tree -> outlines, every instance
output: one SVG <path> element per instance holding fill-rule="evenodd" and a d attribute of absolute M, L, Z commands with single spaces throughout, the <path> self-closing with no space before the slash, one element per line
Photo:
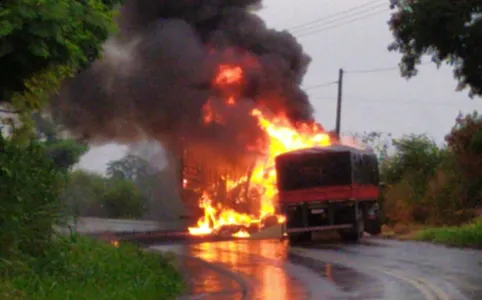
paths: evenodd
<path fill-rule="evenodd" d="M 477 95 L 482 97 L 482 43 L 482 2 L 478 0 L 463 0 L 459 1 L 451 0 L 392 0 L 392 8 L 399 8 L 392 16 L 389 25 L 395 40 L 389 47 L 389 51 L 397 51 L 403 54 L 400 65 L 402 76 L 410 78 L 417 74 L 416 66 L 420 64 L 422 55 L 431 55 L 434 62 L 439 66 L 443 61 L 454 67 L 454 76 L 459 81 L 458 90 L 469 87 L 471 96 Z"/>
<path fill-rule="evenodd" d="M 40 108 L 45 100 L 47 94 L 55 90 L 63 79 L 86 67 L 99 56 L 102 44 L 108 37 L 115 27 L 113 21 L 113 8 L 121 0 L 86 0 L 82 1 L 68 0 L 5 0 L 0 3 L 0 67 L 0 104 L 11 104 L 19 110 L 36 110 Z"/>
<path fill-rule="evenodd" d="M 65 139 L 59 138 L 62 128 L 50 119 L 37 112 L 31 115 L 31 118 L 34 122 L 35 131 L 32 135 L 38 140 L 45 140 L 44 144 L 46 148 L 46 153 L 60 169 L 69 169 L 77 163 L 80 159 L 80 157 L 88 151 L 88 145 L 73 139 Z"/>
<path fill-rule="evenodd" d="M 139 218 L 143 212 L 143 199 L 142 194 L 133 182 L 120 178 L 111 178 L 106 181 L 105 189 L 100 198 L 101 204 L 110 218 Z"/>
<path fill-rule="evenodd" d="M 80 143 L 73 139 L 66 139 L 64 140 L 58 140 L 45 143 L 47 155 L 51 158 L 57 167 L 61 169 L 69 169 L 79 162 L 81 156 L 87 152 L 88 148 L 86 145 Z"/>
<path fill-rule="evenodd" d="M 119 177 L 111 178 L 107 178 L 95 173 L 88 172 L 81 170 L 77 170 L 69 174 L 68 183 L 62 194 L 62 201 L 69 210 L 68 214 L 73 214 L 74 217 L 81 216 L 97 217 L 116 218 L 136 218 L 141 216 L 143 209 L 143 198 L 139 189 L 131 181 Z"/>
<path fill-rule="evenodd" d="M 429 206 L 425 202 L 425 196 L 429 186 L 429 182 L 434 176 L 441 165 L 444 161 L 447 155 L 446 149 L 438 147 L 436 143 L 425 135 L 418 135 L 412 134 L 393 141 L 395 149 L 395 154 L 383 162 L 380 169 L 381 181 L 385 182 L 387 186 L 383 196 L 382 203 L 387 219 L 394 221 L 412 221 L 425 222 L 430 216 Z"/>
<path fill-rule="evenodd" d="M 120 179 L 127 180 L 133 183 L 141 192 L 143 199 L 143 205 L 147 214 L 152 208 L 152 202 L 159 201 L 158 196 L 156 196 L 156 192 L 158 191 L 160 184 L 159 172 L 151 169 L 147 161 L 144 159 L 136 155 L 129 154 L 121 159 L 109 162 L 106 171 L 107 176 L 113 180 Z"/>
<path fill-rule="evenodd" d="M 135 181 L 141 180 L 149 175 L 148 168 L 148 164 L 145 160 L 138 156 L 129 154 L 121 159 L 109 162 L 107 166 L 106 172 L 109 177 L 117 177 L 130 180 Z"/>
<path fill-rule="evenodd" d="M 482 117 L 476 112 L 458 117 L 455 125 L 450 133 L 445 137 L 455 162 L 451 172 L 457 172 L 458 180 L 464 182 L 466 189 L 464 194 L 466 205 L 473 207 L 478 206 L 482 204 Z"/>

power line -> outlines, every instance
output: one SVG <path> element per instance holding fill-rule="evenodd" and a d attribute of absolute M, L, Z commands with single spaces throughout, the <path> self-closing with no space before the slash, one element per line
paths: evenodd
<path fill-rule="evenodd" d="M 309 26 L 320 22 L 325 21 L 334 17 L 342 15 L 352 11 L 356 11 L 357 9 L 364 8 L 372 4 L 378 3 L 382 3 L 382 2 L 386 5 L 385 1 L 376 0 L 371 2 L 362 5 L 356 6 L 346 10 L 333 14 L 310 21 L 306 23 L 300 24 L 289 28 L 289 30 L 302 30 L 303 27 Z"/>
<path fill-rule="evenodd" d="M 349 18 L 360 16 L 366 13 L 372 12 L 373 10 L 378 9 L 383 7 L 388 10 L 386 2 L 382 2 L 377 5 L 368 7 L 364 9 L 356 11 L 350 12 L 350 10 L 343 11 L 342 13 L 335 14 L 327 17 L 318 19 L 316 22 L 310 25 L 306 25 L 302 27 L 298 27 L 290 30 L 296 35 L 299 34 L 303 34 L 317 29 L 322 28 L 327 26 Z M 332 18 L 336 16 L 341 16 L 337 18 Z M 367 6 L 365 5 L 360 7 Z"/>
<path fill-rule="evenodd" d="M 330 26 L 323 27 L 319 29 L 303 33 L 302 33 L 298 35 L 294 35 L 299 38 L 309 36 L 315 34 L 321 33 L 326 31 L 332 29 L 345 25 L 350 24 L 357 21 L 366 19 L 370 17 L 384 13 L 389 11 L 389 9 L 385 9 L 381 10 L 375 11 L 369 14 L 363 15 L 357 18 L 355 18 Z"/>
<path fill-rule="evenodd" d="M 330 97 L 325 96 L 321 96 L 319 97 L 309 97 L 310 100 L 337 100 L 336 96 Z"/>
<path fill-rule="evenodd" d="M 316 85 L 305 87 L 304 86 L 304 90 L 308 90 L 315 89 L 328 86 L 333 85 L 338 83 L 338 81 L 331 81 L 333 82 L 328 82 Z"/>
<path fill-rule="evenodd" d="M 351 74 L 363 74 L 370 73 L 383 72 L 397 70 L 399 69 L 399 66 L 394 67 L 382 68 L 374 69 L 360 70 L 350 71 L 346 71 L 346 73 Z"/>
<path fill-rule="evenodd" d="M 441 107 L 442 106 L 458 106 L 461 102 L 455 103 L 457 102 L 432 102 L 420 100 L 413 100 L 391 101 L 380 99 L 356 99 L 349 97 L 343 101 L 348 104 L 360 104 L 364 105 L 377 104 L 385 104 L 384 107 L 392 106 L 396 106 L 401 104 L 406 105 L 411 105 L 409 104 L 418 105 L 428 105 Z M 337 100 L 336 97 L 310 97 L 310 100 L 333 100 L 333 101 Z"/>
<path fill-rule="evenodd" d="M 360 70 L 348 71 L 344 71 L 344 73 L 351 74 L 363 74 L 381 72 L 391 71 L 395 70 L 399 70 L 399 66 L 393 66 L 395 67 L 380 68 L 370 69 Z M 338 84 L 338 80 L 334 80 L 336 81 L 332 81 L 319 84 L 310 86 L 303 87 L 305 91 L 329 86 L 336 84 Z M 425 62 L 421 64 L 419 65 L 426 65 L 430 63 L 431 62 Z"/>
<path fill-rule="evenodd" d="M 373 69 L 359 70 L 349 71 L 345 71 L 345 73 L 352 74 L 364 74 L 371 73 L 384 72 L 389 71 L 398 70 L 401 68 L 398 66 L 394 66 L 396 67 L 380 68 Z M 429 64 L 432 62 L 423 62 L 425 63 L 421 63 L 420 66 Z"/>
<path fill-rule="evenodd" d="M 362 99 L 361 101 L 359 100 L 348 100 L 344 101 L 347 103 L 354 104 L 377 104 L 377 105 L 381 103 L 385 104 L 385 107 L 393 105 L 394 106 L 396 106 L 402 104 L 411 104 L 418 105 L 422 104 L 440 107 L 441 106 L 451 106 L 451 107 L 460 105 L 458 103 L 440 102 L 432 102 L 416 100 L 401 101 L 391 102 L 393 101 L 381 100 L 382 99 L 374 100 Z"/>

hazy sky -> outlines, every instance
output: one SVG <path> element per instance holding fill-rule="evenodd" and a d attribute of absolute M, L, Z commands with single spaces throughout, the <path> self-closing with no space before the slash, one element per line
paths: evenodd
<path fill-rule="evenodd" d="M 407 133 L 427 133 L 441 143 L 444 136 L 450 129 L 459 111 L 466 113 L 482 108 L 482 99 L 470 99 L 467 95 L 467 91 L 455 92 L 456 82 L 449 67 L 438 69 L 433 64 L 421 65 L 418 76 L 408 81 L 400 77 L 397 67 L 401 54 L 388 52 L 387 47 L 392 39 L 387 23 L 390 16 L 387 0 L 265 0 L 264 9 L 259 13 L 269 26 L 281 30 L 285 29 L 293 32 L 312 59 L 311 64 L 303 85 L 308 87 L 336 81 L 340 67 L 346 71 L 343 89 L 342 131 L 359 132 L 376 130 L 391 133 L 397 136 Z M 316 111 L 316 119 L 328 129 L 334 128 L 335 118 L 337 85 L 331 84 L 323 87 L 307 90 Z M 123 156 L 125 148 L 112 145 L 93 149 L 81 160 L 80 167 L 103 172 L 106 162 Z M 374 69 L 384 71 L 362 72 Z M 351 74 L 350 71 L 363 71 Z"/>

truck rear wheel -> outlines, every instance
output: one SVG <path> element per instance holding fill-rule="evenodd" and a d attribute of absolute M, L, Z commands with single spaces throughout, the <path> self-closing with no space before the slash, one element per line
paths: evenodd
<path fill-rule="evenodd" d="M 377 235 L 381 233 L 381 222 L 379 218 L 378 218 L 371 220 L 367 220 L 366 232 L 372 235 Z"/>
<path fill-rule="evenodd" d="M 379 204 L 374 204 L 367 212 L 366 216 L 365 217 L 365 231 L 370 234 L 372 235 L 376 235 L 380 234 L 382 230 L 381 231 L 382 224 L 381 226 L 380 211 L 378 205 Z"/>
<path fill-rule="evenodd" d="M 341 238 L 344 242 L 357 243 L 360 241 L 363 236 L 365 228 L 364 227 L 364 219 L 363 214 L 361 210 L 358 210 L 356 214 L 356 220 L 355 220 L 353 228 L 348 231 L 339 231 L 339 234 Z"/>

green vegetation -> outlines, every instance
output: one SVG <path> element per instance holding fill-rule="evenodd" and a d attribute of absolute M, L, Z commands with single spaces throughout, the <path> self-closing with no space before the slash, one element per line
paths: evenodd
<path fill-rule="evenodd" d="M 80 170 L 70 173 L 69 179 L 61 197 L 64 202 L 75 216 L 114 218 L 122 218 L 133 219 L 142 217 L 143 209 L 144 199 L 140 191 L 133 182 L 127 179 L 116 177 L 105 177 L 101 175 Z"/>
<path fill-rule="evenodd" d="M 22 253 L 30 255 L 41 255 L 49 246 L 51 237 L 54 233 L 53 226 L 62 223 L 61 217 L 58 213 L 61 207 L 61 203 L 58 197 L 65 179 L 66 174 L 59 171 L 45 154 L 44 148 L 39 143 L 32 143 L 27 146 L 18 146 L 0 137 L 0 198 L 1 202 L 0 219 L 2 226 L 0 233 L 0 257 L 7 258 L 18 253 Z"/>
<path fill-rule="evenodd" d="M 91 0 L 83 1 L 61 0 L 7 0 L 0 3 L 0 63 L 2 67 L 0 71 L 0 104 L 11 103 L 19 110 L 33 110 L 40 109 L 45 102 L 46 94 L 54 91 L 62 80 L 87 66 L 99 56 L 102 44 L 115 29 L 113 21 L 114 13 L 114 6 L 123 1 L 113 1 Z"/>
<path fill-rule="evenodd" d="M 4 300 L 15 299 L 57 299 L 61 300 L 94 299 L 123 299 L 127 300 L 138 299 L 148 300 L 167 299 L 175 299 L 182 287 L 182 279 L 179 273 L 167 258 L 157 254 L 144 252 L 131 245 L 122 245 L 118 248 L 85 238 L 74 237 L 68 238 L 60 238 L 52 242 L 51 247 L 42 259 L 30 259 L 11 261 L 2 263 L 3 277 L 0 283 L 0 294 Z"/>
<path fill-rule="evenodd" d="M 107 40 L 108 36 L 116 30 L 114 19 L 116 13 L 115 8 L 123 0 L 88 0 L 84 1 L 62 0 L 6 0 L 0 2 L 0 67 L 0 111 L 12 113 L 11 123 L 14 127 L 14 140 L 18 142 L 28 142 L 32 137 L 32 128 L 34 124 L 31 114 L 42 110 L 47 103 L 50 96 L 56 93 L 62 81 L 73 76 L 87 67 L 100 56 L 103 43 Z"/>
<path fill-rule="evenodd" d="M 77 163 L 79 162 L 81 156 L 88 151 L 88 146 L 81 144 L 76 141 L 72 139 L 64 139 L 62 140 L 57 140 L 47 141 L 44 143 L 46 148 L 47 155 L 52 159 L 57 167 L 61 169 L 69 169 Z"/>
<path fill-rule="evenodd" d="M 417 74 L 416 66 L 421 63 L 422 55 L 431 55 L 433 61 L 439 65 L 444 62 L 454 67 L 454 75 L 459 83 L 459 90 L 469 86 L 471 95 L 482 96 L 482 46 L 480 42 L 482 35 L 482 2 L 477 0 L 456 1 L 448 0 L 425 0 L 421 1 L 395 0 L 392 7 L 397 8 L 390 21 L 390 28 L 393 32 L 394 42 L 390 45 L 389 50 L 402 53 L 400 68 L 403 76 L 409 78 Z"/>
<path fill-rule="evenodd" d="M 116 248 L 108 244 L 73 235 L 65 237 L 60 236 L 54 231 L 55 226 L 64 224 L 66 215 L 62 214 L 63 202 L 60 195 L 69 176 L 68 168 L 59 168 L 47 154 L 48 144 L 36 141 L 27 145 L 17 144 L 0 136 L 0 223 L 2 227 L 0 234 L 0 293 L 2 299 L 172 299 L 179 294 L 182 288 L 182 281 L 179 273 L 163 255 L 144 252 L 132 245 L 126 245 Z M 117 207 L 117 202 L 122 203 L 124 195 L 132 195 L 133 188 L 125 180 L 113 179 L 107 189 L 103 191 L 104 203 Z M 133 209 L 127 206 L 126 210 Z"/>
<path fill-rule="evenodd" d="M 431 229 L 427 231 L 422 231 L 421 235 L 425 240 L 444 241 L 451 244 L 456 239 L 452 236 L 461 234 L 459 244 L 478 243 L 482 245 L 480 238 L 480 221 L 473 223 L 482 204 L 482 119 L 475 113 L 459 117 L 451 132 L 446 137 L 446 145 L 439 146 L 434 141 L 423 135 L 409 135 L 392 141 L 396 152 L 383 160 L 380 167 L 381 173 L 381 181 L 385 183 L 385 187 L 381 199 L 382 210 L 384 214 L 384 219 L 387 225 L 394 228 L 441 227 L 440 229 Z"/>
<path fill-rule="evenodd" d="M 417 232 L 414 237 L 416 240 L 426 241 L 443 244 L 451 246 L 468 247 L 482 247 L 482 220 L 477 220 L 475 222 L 458 226 L 451 226 L 436 228 L 427 229 Z"/>

